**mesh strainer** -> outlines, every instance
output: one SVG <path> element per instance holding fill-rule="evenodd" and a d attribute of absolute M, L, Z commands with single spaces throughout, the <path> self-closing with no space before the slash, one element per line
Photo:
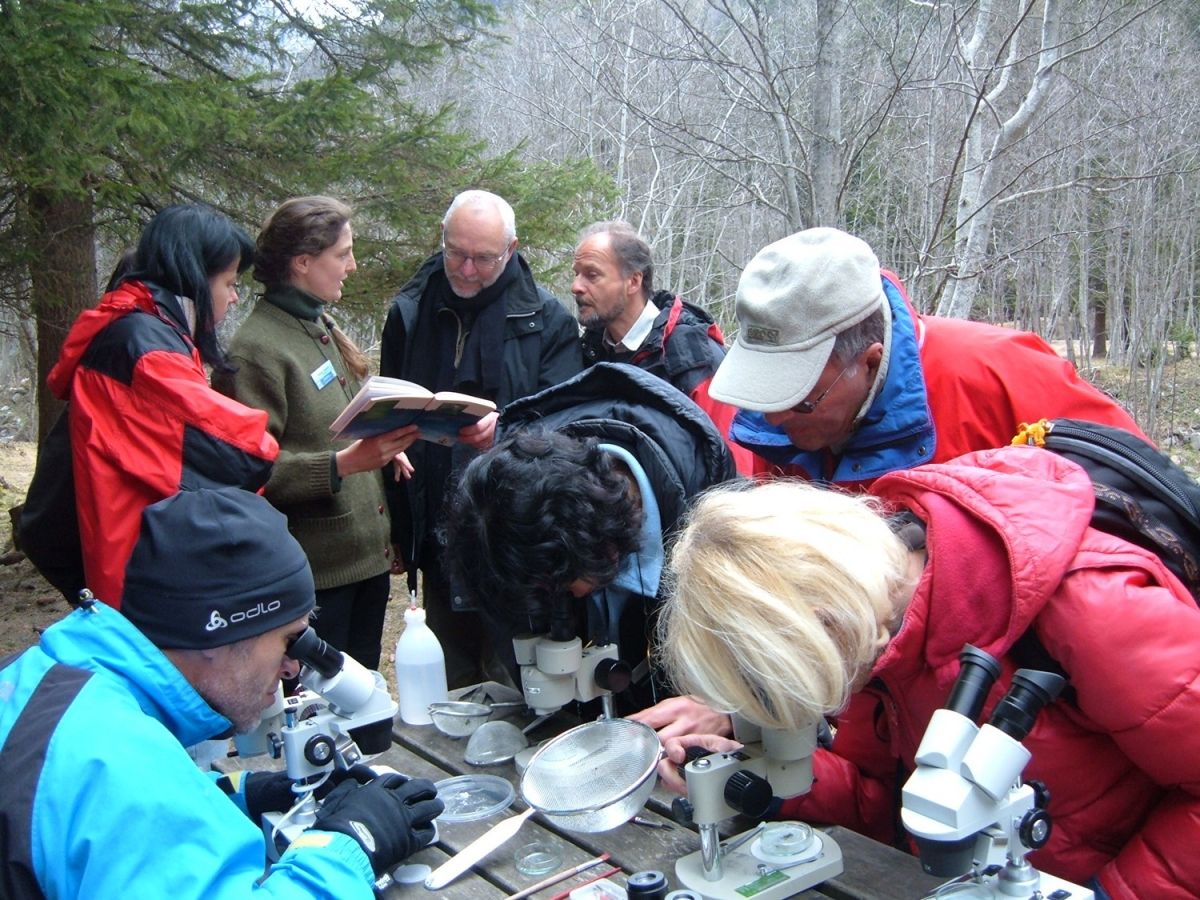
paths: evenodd
<path fill-rule="evenodd" d="M 611 718 L 583 724 L 567 731 L 547 743 L 532 757 L 521 779 L 521 793 L 526 802 L 552 824 L 572 832 L 601 832 L 617 827 L 630 819 L 642 808 L 654 787 L 656 767 L 663 751 L 655 731 L 647 725 L 627 719 Z"/>

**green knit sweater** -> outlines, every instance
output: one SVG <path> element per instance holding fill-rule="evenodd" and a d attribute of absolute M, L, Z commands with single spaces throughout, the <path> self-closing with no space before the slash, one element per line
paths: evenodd
<path fill-rule="evenodd" d="M 347 585 L 388 571 L 391 563 L 390 531 L 381 472 L 374 471 L 337 478 L 332 460 L 335 450 L 328 427 L 361 386 L 347 369 L 335 343 L 322 321 L 299 317 L 284 310 L 320 309 L 317 299 L 291 288 L 273 301 L 270 293 L 258 302 L 231 342 L 228 355 L 237 372 L 213 375 L 214 388 L 269 415 L 269 430 L 279 442 L 280 452 L 265 491 L 266 498 L 288 517 L 289 527 L 308 556 L 318 590 Z M 328 362 L 334 377 L 320 388 L 314 377 Z"/>

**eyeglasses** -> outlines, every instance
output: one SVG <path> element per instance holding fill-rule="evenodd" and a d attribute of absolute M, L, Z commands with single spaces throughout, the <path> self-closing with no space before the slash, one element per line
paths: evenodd
<path fill-rule="evenodd" d="M 496 269 L 507 256 L 509 252 L 507 248 L 500 254 L 495 256 L 489 255 L 469 255 L 460 250 L 447 247 L 443 237 L 441 245 L 444 260 L 456 268 L 462 266 L 469 260 L 473 263 L 475 269 L 482 273 L 487 273 Z"/>
<path fill-rule="evenodd" d="M 852 362 L 840 371 L 837 376 L 826 388 L 822 393 L 812 400 L 803 400 L 793 406 L 792 411 L 802 414 L 811 414 L 845 374 L 856 366 L 856 362 Z"/>

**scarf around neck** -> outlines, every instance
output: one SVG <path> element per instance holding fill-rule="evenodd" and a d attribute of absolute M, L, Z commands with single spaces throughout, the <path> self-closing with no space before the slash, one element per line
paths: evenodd
<path fill-rule="evenodd" d="M 426 295 L 421 302 L 418 315 L 418 334 L 436 334 L 436 360 L 429 359 L 433 354 L 426 355 L 429 367 L 425 375 L 429 380 L 420 382 L 434 390 L 451 389 L 496 400 L 502 384 L 504 331 L 507 310 L 504 296 L 519 276 L 519 262 L 515 252 L 495 282 L 468 299 L 455 295 L 441 265 L 430 276 Z"/>

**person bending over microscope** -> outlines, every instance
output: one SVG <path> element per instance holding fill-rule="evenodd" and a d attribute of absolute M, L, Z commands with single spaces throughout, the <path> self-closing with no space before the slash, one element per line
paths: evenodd
<path fill-rule="evenodd" d="M 287 655 L 291 642 L 307 630 L 314 603 L 314 584 L 304 552 L 287 530 L 286 518 L 261 497 L 243 490 L 205 490 L 177 494 L 144 509 L 138 541 L 126 569 L 121 611 L 90 599 L 44 633 L 38 645 L 0 663 L 0 844 L 6 849 L 0 874 L 0 895 L 7 897 L 212 898 L 258 896 L 371 898 L 376 877 L 434 839 L 433 820 L 443 809 L 430 782 L 354 768 L 326 795 L 313 827 L 296 839 L 269 869 L 260 813 L 286 810 L 295 801 L 286 773 L 251 773 L 238 778 L 201 772 L 183 747 L 257 726 L 284 676 L 295 676 L 299 665 Z"/>
<path fill-rule="evenodd" d="M 1023 774 L 1046 785 L 1053 826 L 1047 845 L 1028 856 L 1035 869 L 1090 887 L 1100 899 L 1200 897 L 1200 607 L 1155 555 L 1089 526 L 1094 500 L 1090 476 L 1065 458 L 1028 447 L 1007 447 L 883 476 L 874 487 L 880 500 L 781 481 L 741 490 L 716 489 L 698 500 L 670 558 L 676 586 L 661 619 L 665 664 L 680 689 L 762 726 L 792 730 L 834 713 L 836 728 L 831 749 L 816 751 L 812 792 L 784 802 L 779 817 L 843 825 L 887 843 L 896 842 L 899 788 L 932 714 L 943 704 L 960 668 L 959 655 L 967 642 L 1000 660 L 1000 674 L 982 709 L 987 718 L 1019 668 L 1045 668 L 1025 659 L 1030 634 L 1067 674 L 1072 690 L 1044 708 L 1023 743 L 1032 755 Z M 689 745 L 725 752 L 737 745 L 717 735 L 690 735 L 665 741 L 669 759 L 680 764 Z M 672 766 L 661 766 L 663 778 L 683 788 Z"/>
<path fill-rule="evenodd" d="M 615 644 L 623 661 L 633 667 L 632 683 L 616 697 L 619 710 L 642 709 L 663 697 L 664 684 L 646 664 L 648 631 L 668 586 L 661 578 L 665 550 L 689 500 L 703 489 L 737 476 L 728 447 L 708 416 L 684 394 L 656 376 L 626 364 L 600 363 L 561 384 L 511 404 L 501 412 L 501 441 L 468 465 L 451 500 L 447 524 L 447 560 L 454 585 L 502 627 L 495 629 L 505 643 L 517 632 L 545 632 L 549 623 L 563 628 L 558 642 L 583 632 L 597 645 Z"/>

